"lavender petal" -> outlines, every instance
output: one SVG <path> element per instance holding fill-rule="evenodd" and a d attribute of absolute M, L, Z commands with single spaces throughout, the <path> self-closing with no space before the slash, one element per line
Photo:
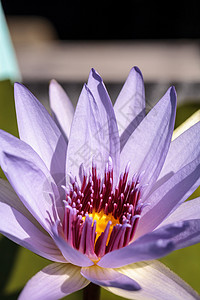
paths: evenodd
<path fill-rule="evenodd" d="M 74 113 L 74 109 L 72 104 L 68 96 L 64 90 L 61 86 L 56 80 L 51 80 L 49 88 L 49 93 L 50 105 L 52 113 L 53 118 L 63 135 L 66 139 L 67 143 L 69 138 L 71 125 L 73 119 Z"/>
<path fill-rule="evenodd" d="M 55 123 L 47 111 L 44 107 L 35 97 L 31 92 L 22 85 L 16 82 L 15 87 L 15 101 L 17 117 L 18 127 L 19 131 L 20 139 L 24 141 L 32 147 L 39 155 L 45 163 L 47 167 L 56 181 L 60 185 L 64 183 L 65 171 L 65 162 L 66 158 L 67 144 L 64 139 L 60 131 Z"/>
<path fill-rule="evenodd" d="M 85 287 L 89 284 L 89 281 L 83 277 L 80 273 L 80 268 L 70 264 L 63 264 L 55 263 L 49 265 L 39 272 L 29 280 L 19 297 L 19 300 L 24 300 L 28 299 L 35 300 L 42 300 L 46 299 L 51 300 L 56 300 L 68 295 Z"/>
<path fill-rule="evenodd" d="M 120 273 L 113 269 L 105 268 L 101 268 L 96 265 L 88 268 L 82 268 L 81 270 L 81 274 L 88 280 L 94 283 L 95 284 L 105 287 L 114 287 L 125 290 L 132 291 L 136 291 L 140 290 L 140 287 L 138 283 L 134 280 Z"/>
<path fill-rule="evenodd" d="M 143 173 L 142 179 L 142 183 L 144 184 L 148 183 L 148 187 L 145 188 L 145 194 L 147 194 L 151 187 L 158 177 L 165 160 L 171 140 L 171 137 L 173 132 L 175 115 L 176 107 L 176 95 L 175 90 L 172 86 L 166 93 L 160 101 L 159 101 L 138 126 L 130 137 L 122 150 L 120 158 L 121 162 L 120 168 L 122 172 L 125 168 L 128 160 L 130 163 L 130 174 L 139 174 Z"/>
<path fill-rule="evenodd" d="M 114 109 L 118 125 L 120 138 L 120 147 L 122 151 L 122 149 L 133 132 L 144 118 L 145 116 L 145 94 L 143 77 L 141 71 L 137 67 L 133 67 L 130 72 L 126 81 L 114 105 Z"/>
<path fill-rule="evenodd" d="M 4 203 L 0 203 L 0 232 L 7 237 L 18 244 L 45 258 L 53 261 L 62 262 L 67 262 L 49 235 L 46 234 L 41 231 L 22 214 L 15 209 L 11 207 Z"/>
<path fill-rule="evenodd" d="M 97 264 L 102 267 L 115 268 L 119 267 L 140 261 L 151 260 L 159 258 L 169 253 L 175 249 L 174 241 L 173 238 L 178 236 L 182 234 L 187 229 L 189 225 L 187 221 L 183 222 L 176 222 L 153 231 L 137 239 L 127 246 L 118 250 L 116 250 L 105 255 Z"/>

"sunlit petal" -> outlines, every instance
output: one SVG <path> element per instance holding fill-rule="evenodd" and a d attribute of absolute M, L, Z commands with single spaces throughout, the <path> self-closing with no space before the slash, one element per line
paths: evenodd
<path fill-rule="evenodd" d="M 46 267 L 29 280 L 19 297 L 19 300 L 25 300 L 29 299 L 34 300 L 42 300 L 46 299 L 51 300 L 56 300 L 81 289 L 85 287 L 89 284 L 89 281 L 83 277 L 80 273 L 80 268 L 70 264 L 64 264 L 54 263 Z"/>
<path fill-rule="evenodd" d="M 122 268 L 118 269 L 123 274 L 137 281 L 141 286 L 141 290 L 135 292 L 125 291 L 120 289 L 108 287 L 106 289 L 119 296 L 124 297 L 128 299 L 141 300 L 167 300 L 171 299 L 176 300 L 180 300 L 185 299 L 189 300 L 200 299 L 200 296 L 186 283 L 179 277 L 158 261 L 152 261 L 150 262 L 141 262 L 126 266 Z"/>

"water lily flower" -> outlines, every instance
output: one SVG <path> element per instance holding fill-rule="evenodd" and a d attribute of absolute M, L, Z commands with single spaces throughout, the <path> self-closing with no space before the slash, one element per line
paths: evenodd
<path fill-rule="evenodd" d="M 184 202 L 200 184 L 200 121 L 191 127 L 171 142 L 176 110 L 176 93 L 174 87 L 170 88 L 157 104 L 145 115 L 145 95 L 142 75 L 138 67 L 133 67 L 113 107 L 105 86 L 99 74 L 92 68 L 87 84 L 83 88 L 75 112 L 69 99 L 57 82 L 53 80 L 50 85 L 50 104 L 52 111 L 52 117 L 35 97 L 21 84 L 15 83 L 15 102 L 20 139 L 0 130 L 0 164 L 9 182 L 0 180 L 0 232 L 12 240 L 39 255 L 54 262 L 38 273 L 28 282 L 18 299 L 59 299 L 86 286 L 91 282 L 121 296 L 131 299 L 200 299 L 196 292 L 175 274 L 156 260 L 175 250 L 200 242 L 200 198 Z"/>

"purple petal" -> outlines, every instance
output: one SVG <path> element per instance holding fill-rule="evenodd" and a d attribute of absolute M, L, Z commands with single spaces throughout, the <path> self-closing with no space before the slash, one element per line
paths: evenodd
<path fill-rule="evenodd" d="M 183 203 L 171 214 L 156 228 L 158 228 L 163 226 L 178 221 L 182 221 L 196 219 L 200 219 L 200 197 Z"/>
<path fill-rule="evenodd" d="M 15 84 L 15 101 L 17 117 L 18 126 L 20 137 L 20 139 L 24 141 L 32 147 L 39 155 L 45 163 L 47 167 L 58 184 L 62 185 L 64 183 L 66 154 L 67 148 L 67 144 L 64 139 L 60 131 L 53 120 L 49 114 L 43 106 L 35 97 L 30 91 L 20 84 Z"/>
<path fill-rule="evenodd" d="M 95 161 L 98 161 L 98 168 L 103 169 L 104 160 L 103 155 L 102 152 L 103 152 L 100 141 L 101 141 L 101 129 L 99 121 L 100 116 L 100 112 L 98 108 L 95 100 L 93 96 L 87 87 L 88 86 L 84 86 L 79 99 L 72 124 L 68 147 L 67 156 L 67 170 L 74 176 L 78 178 L 79 174 L 79 170 L 80 166 L 84 163 L 84 168 L 91 168 L 92 164 L 92 161 L 95 157 Z M 102 160 L 102 164 L 101 166 L 100 160 Z"/>
<path fill-rule="evenodd" d="M 8 181 L 1 179 L 0 180 L 0 202 L 4 203 L 14 208 L 22 214 L 30 221 L 39 229 L 42 230 L 42 228 L 40 225 L 23 204 L 19 198 L 14 191 L 12 187 Z"/>
<path fill-rule="evenodd" d="M 105 166 L 111 156 L 114 168 L 114 180 L 117 180 L 119 161 L 119 136 L 115 117 L 112 105 L 99 76 L 93 70 L 90 76 L 89 82 L 90 88 L 92 85 L 93 92 L 85 85 L 80 96 L 75 113 L 72 125 L 68 147 L 67 160 L 67 170 L 77 177 L 79 173 L 79 168 L 82 163 L 84 163 L 84 167 L 87 168 L 92 166 L 92 160 L 94 160 L 100 173 L 104 172 Z M 93 82 L 94 84 L 90 83 L 94 75 Z"/>
<path fill-rule="evenodd" d="M 175 246 L 175 250 L 183 248 L 196 244 L 200 242 L 200 216 L 199 219 L 193 220 L 188 220 L 187 223 L 188 225 L 185 231 L 184 231 L 179 235 L 175 236 L 172 240 Z"/>
<path fill-rule="evenodd" d="M 157 186 L 159 185 L 168 179 L 176 172 L 196 158 L 200 155 L 200 146 L 199 148 L 200 140 L 200 122 L 198 122 L 198 123 L 191 127 L 182 134 L 171 143 L 163 168 L 159 176 Z"/>
<path fill-rule="evenodd" d="M 67 141 L 69 139 L 70 129 L 74 114 L 74 109 L 72 104 L 68 96 L 61 86 L 56 80 L 51 80 L 49 88 L 49 92 L 50 106 L 52 111 L 52 115 L 57 125 L 62 133 L 66 138 Z"/>
<path fill-rule="evenodd" d="M 122 149 L 130 136 L 140 123 L 145 116 L 145 94 L 143 78 L 141 71 L 136 67 L 132 68 L 124 85 L 115 103 L 114 108 L 115 113 L 118 125 L 120 138 L 120 145 Z"/>
<path fill-rule="evenodd" d="M 125 169 L 128 161 L 130 161 L 130 174 L 139 174 L 145 172 L 142 177 L 142 179 L 145 184 L 149 184 L 145 191 L 146 194 L 151 186 L 151 185 L 157 178 L 163 165 L 164 161 L 168 151 L 174 126 L 175 113 L 176 107 L 176 94 L 174 89 L 172 86 L 166 93 L 163 97 L 154 107 L 139 125 L 133 133 L 122 150 L 121 155 L 121 172 Z"/>
<path fill-rule="evenodd" d="M 141 289 L 136 292 L 132 292 L 114 288 L 110 287 L 105 289 L 111 292 L 125 298 L 139 300 L 150 299 L 163 300 L 167 300 L 171 299 L 176 300 L 180 300 L 184 299 L 191 300 L 200 299 L 200 296 L 186 283 L 183 280 L 170 270 L 163 264 L 158 261 L 153 261 L 149 262 L 141 262 L 128 265 L 118 269 L 118 271 L 127 276 L 137 281 L 141 285 Z"/>
<path fill-rule="evenodd" d="M 46 234 L 41 231 L 22 214 L 15 209 L 11 207 L 4 203 L 0 203 L 0 232 L 7 237 L 18 244 L 24 247 L 41 256 L 53 261 L 66 262 L 66 261 L 57 247 L 49 235 Z"/>
<path fill-rule="evenodd" d="M 105 255 L 97 264 L 102 267 L 113 268 L 119 267 L 130 264 L 135 262 L 156 259 L 166 255 L 175 249 L 174 241 L 173 238 L 178 236 L 182 234 L 187 229 L 189 225 L 187 221 L 183 222 L 176 222 L 172 224 L 165 226 L 147 234 L 141 237 L 127 246 L 118 250 L 116 250 Z"/>
<path fill-rule="evenodd" d="M 120 273 L 113 269 L 103 268 L 100 267 L 96 265 L 88 268 L 82 268 L 81 270 L 81 274 L 87 279 L 97 285 L 99 285 L 105 287 L 114 287 L 130 291 L 135 291 L 140 290 L 140 287 L 138 283 L 134 280 Z"/>
<path fill-rule="evenodd" d="M 101 125 L 99 129 L 101 132 L 102 137 L 101 142 L 103 150 L 102 154 L 108 158 L 109 156 L 112 158 L 114 169 L 113 168 L 114 174 L 114 182 L 118 181 L 119 169 L 120 143 L 117 123 L 114 111 L 113 106 L 107 91 L 102 79 L 98 73 L 92 68 L 88 80 L 88 87 L 93 95 L 99 109 L 101 115 L 99 120 Z"/>
<path fill-rule="evenodd" d="M 54 226 L 53 231 L 53 237 L 56 244 L 60 250 L 63 255 L 66 259 L 68 261 L 74 265 L 84 267 L 92 266 L 94 263 L 85 255 L 77 250 L 73 248 L 61 237 L 58 234 L 56 226 Z"/>
<path fill-rule="evenodd" d="M 168 180 L 150 195 L 147 200 L 149 204 L 144 210 L 136 231 L 136 237 L 140 236 L 155 229 L 166 217 L 176 209 L 176 207 L 186 200 L 195 190 L 199 186 L 200 182 L 200 156 L 196 159 L 188 164 L 176 173 Z"/>
<path fill-rule="evenodd" d="M 48 170 L 38 155 L 34 151 L 32 148 L 20 140 L 5 132 L 0 131 L 0 164 L 4 172 L 18 196 L 25 206 L 42 226 L 50 233 L 50 222 L 53 221 L 55 222 L 58 218 L 56 207 L 56 204 L 61 207 L 60 197 L 55 183 Z"/>
<path fill-rule="evenodd" d="M 63 264 L 55 263 L 49 265 L 39 272 L 33 277 L 29 280 L 19 297 L 19 300 L 25 300 L 29 299 L 34 300 L 42 300 L 46 299 L 51 300 L 56 300 L 86 287 L 89 283 L 80 273 L 80 268 L 70 264 Z"/>

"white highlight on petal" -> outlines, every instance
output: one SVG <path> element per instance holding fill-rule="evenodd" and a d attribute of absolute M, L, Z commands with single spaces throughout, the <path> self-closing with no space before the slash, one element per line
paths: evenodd
<path fill-rule="evenodd" d="M 178 127 L 174 130 L 172 138 L 172 142 L 174 140 L 184 132 L 188 129 L 195 124 L 200 121 L 200 110 L 198 110 L 193 114 L 184 122 Z"/>
<path fill-rule="evenodd" d="M 63 264 L 55 263 L 49 265 L 39 272 L 29 280 L 19 297 L 19 300 L 25 300 L 29 299 L 34 300 L 56 300 L 68 295 L 85 287 L 89 284 L 89 281 L 83 277 L 80 273 L 80 268 L 71 264 Z"/>
<path fill-rule="evenodd" d="M 106 289 L 111 292 L 120 296 L 128 299 L 141 300 L 167 300 L 171 299 L 176 300 L 181 300 L 185 299 L 189 300 L 200 299 L 200 297 L 190 286 L 174 273 L 161 263 L 157 261 L 151 261 L 149 262 L 142 262 L 136 263 L 117 269 L 121 273 L 137 281 L 141 286 L 141 290 L 134 292 L 126 291 L 119 289 L 108 287 Z"/>

